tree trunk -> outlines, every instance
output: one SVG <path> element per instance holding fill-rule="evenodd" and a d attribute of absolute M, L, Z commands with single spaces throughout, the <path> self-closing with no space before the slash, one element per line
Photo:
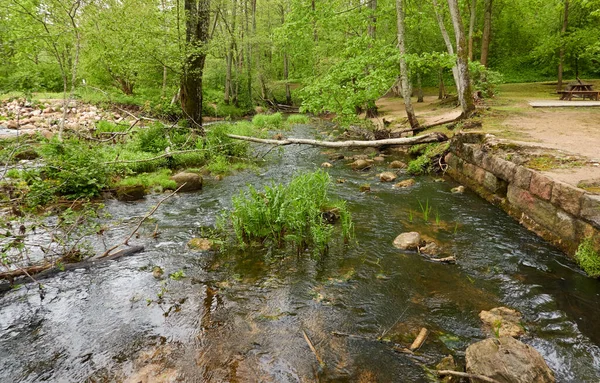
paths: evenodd
<path fill-rule="evenodd" d="M 396 0 L 397 22 L 397 26 L 398 46 L 400 54 L 400 72 L 402 93 L 403 97 L 408 120 L 410 125 L 413 130 L 417 130 L 420 126 L 415 114 L 411 101 L 411 95 L 412 91 L 410 81 L 409 83 L 408 68 L 405 57 L 406 53 L 405 40 L 405 36 L 404 7 L 403 0 Z"/>
<path fill-rule="evenodd" d="M 224 102 L 227 106 L 230 102 L 230 94 L 232 87 L 232 69 L 233 53 L 232 49 L 231 44 L 227 53 L 226 58 L 226 74 L 225 85 L 224 98 Z"/>
<path fill-rule="evenodd" d="M 292 105 L 291 91 L 289 82 L 289 57 L 286 51 L 283 56 L 284 62 L 284 78 L 285 84 L 286 102 L 288 105 Z"/>
<path fill-rule="evenodd" d="M 564 58 L 565 54 L 564 43 L 561 41 L 559 54 L 558 75 L 557 87 L 557 91 L 562 91 L 563 81 Z M 568 20 L 569 0 L 565 0 L 564 9 L 563 22 L 561 32 L 561 40 L 566 33 L 568 26 Z"/>
<path fill-rule="evenodd" d="M 418 103 L 422 103 L 424 102 L 424 98 L 422 84 L 422 77 L 420 72 L 417 72 L 417 88 L 418 86 L 417 93 L 417 101 Z"/>
<path fill-rule="evenodd" d="M 468 53 L 469 61 L 473 61 L 473 48 L 474 30 L 476 19 L 476 8 L 477 0 L 471 0 L 470 9 L 469 35 L 468 36 Z"/>
<path fill-rule="evenodd" d="M 475 109 L 475 107 L 472 95 L 468 63 L 468 53 L 466 47 L 466 42 L 463 25 L 458 6 L 458 0 L 448 0 L 449 7 L 456 38 L 457 52 L 457 66 L 458 78 L 460 85 L 459 100 L 461 104 L 463 118 L 469 117 Z"/>
<path fill-rule="evenodd" d="M 376 37 L 376 27 L 377 19 L 376 15 L 377 5 L 377 0 L 369 0 L 369 1 L 368 5 L 371 13 L 368 28 L 368 34 L 371 39 L 375 39 Z"/>
<path fill-rule="evenodd" d="M 454 55 L 454 48 L 449 35 L 445 26 L 440 7 L 438 5 L 437 0 L 432 0 L 436 17 L 437 22 L 448 52 L 450 55 Z M 455 65 L 452 69 L 453 78 L 457 88 L 457 92 L 459 99 L 462 93 L 460 87 L 461 83 L 459 79 L 457 66 Z"/>
<path fill-rule="evenodd" d="M 208 40 L 209 12 L 209 0 L 185 0 L 184 5 L 186 13 L 186 33 L 187 51 L 182 75 L 181 98 L 182 110 L 191 127 L 195 128 L 199 128 L 202 134 L 202 78 L 206 55 L 205 46 Z"/>
<path fill-rule="evenodd" d="M 491 37 L 492 11 L 492 0 L 485 0 L 484 17 L 484 25 L 482 38 L 481 55 L 480 61 L 482 65 L 488 67 L 488 60 L 489 48 Z"/>
<path fill-rule="evenodd" d="M 443 68 L 440 68 L 439 75 L 439 86 L 438 99 L 440 100 L 445 99 L 446 95 L 446 92 L 443 77 Z"/>

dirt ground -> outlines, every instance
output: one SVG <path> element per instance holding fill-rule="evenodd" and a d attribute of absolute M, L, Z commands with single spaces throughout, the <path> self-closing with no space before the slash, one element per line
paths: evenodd
<path fill-rule="evenodd" d="M 508 84 L 500 87 L 498 95 L 493 99 L 487 101 L 481 117 L 482 126 L 481 130 L 506 140 L 529 147 L 535 147 L 554 156 L 575 156 L 583 159 L 572 164 L 540 169 L 543 173 L 561 181 L 576 185 L 583 181 L 591 181 L 600 180 L 600 107 L 588 107 L 534 108 L 529 105 L 528 101 L 558 100 L 558 96 L 554 93 L 555 84 L 546 83 L 534 84 Z M 459 108 L 452 105 L 441 105 L 436 96 L 426 96 L 423 103 L 414 103 L 415 111 L 420 121 L 425 124 L 456 118 L 460 113 Z M 399 98 L 385 97 L 377 102 L 381 115 L 378 120 L 401 122 L 406 119 L 403 100 Z M 454 133 L 442 127 L 432 128 L 450 135 Z M 573 100 L 573 106 L 579 101 Z"/>

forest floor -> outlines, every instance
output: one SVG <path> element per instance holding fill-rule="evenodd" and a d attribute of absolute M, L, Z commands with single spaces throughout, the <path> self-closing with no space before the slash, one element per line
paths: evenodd
<path fill-rule="evenodd" d="M 600 107 L 586 107 L 534 108 L 529 105 L 529 101 L 558 100 L 555 90 L 556 83 L 529 83 L 527 84 L 505 84 L 500 86 L 498 94 L 495 98 L 485 101 L 486 106 L 481 114 L 480 120 L 482 124 L 479 130 L 528 148 L 537 148 L 548 161 L 540 161 L 536 169 L 553 178 L 576 186 L 582 182 L 600 181 Z M 422 123 L 429 124 L 458 117 L 460 109 L 452 104 L 441 103 L 436 96 L 426 96 L 423 103 L 414 103 L 416 114 Z M 385 97 L 377 102 L 380 112 L 379 121 L 397 121 L 406 118 L 403 101 L 399 98 Z M 441 126 L 431 129 L 451 135 L 455 132 Z M 596 89 L 600 89 L 600 80 L 589 81 L 594 84 Z M 574 105 L 579 101 L 571 101 Z M 432 94 L 437 90 L 431 89 Z"/>

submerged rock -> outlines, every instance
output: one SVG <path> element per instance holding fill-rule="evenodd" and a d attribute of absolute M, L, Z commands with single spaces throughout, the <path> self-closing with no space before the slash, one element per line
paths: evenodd
<path fill-rule="evenodd" d="M 429 242 L 424 246 L 419 248 L 419 252 L 422 254 L 429 256 L 438 256 L 442 251 L 441 247 L 436 243 L 434 242 Z"/>
<path fill-rule="evenodd" d="M 394 185 L 394 187 L 399 188 L 406 188 L 414 186 L 416 183 L 416 182 L 413 178 L 405 180 L 399 182 Z"/>
<path fill-rule="evenodd" d="M 395 173 L 391 172 L 384 172 L 380 174 L 379 175 L 380 181 L 383 182 L 393 182 L 397 177 L 397 175 Z"/>
<path fill-rule="evenodd" d="M 502 337 L 498 338 L 490 338 L 476 343 L 469 346 L 466 351 L 466 368 L 468 373 L 482 375 L 496 380 L 501 383 L 551 383 L 555 382 L 554 374 L 548 366 L 542 356 L 534 348 L 519 341 L 511 337 Z"/>
<path fill-rule="evenodd" d="M 397 169 L 403 169 L 407 167 L 407 164 L 401 161 L 397 160 L 391 162 L 389 166 L 390 168 Z"/>
<path fill-rule="evenodd" d="M 195 173 L 187 172 L 181 172 L 169 178 L 176 182 L 178 187 L 184 184 L 186 185 L 179 191 L 185 192 L 190 191 L 202 190 L 203 180 L 201 176 Z"/>
<path fill-rule="evenodd" d="M 421 243 L 421 237 L 419 233 L 415 232 L 408 232 L 400 234 L 396 237 L 393 243 L 394 247 L 404 250 L 417 250 Z"/>
<path fill-rule="evenodd" d="M 193 249 L 201 251 L 207 251 L 212 250 L 215 248 L 215 244 L 212 240 L 204 238 L 193 238 L 188 242 L 188 246 Z"/>
<path fill-rule="evenodd" d="M 328 162 L 325 162 L 321 164 L 321 167 L 326 168 L 330 168 L 334 166 L 332 164 Z"/>
<path fill-rule="evenodd" d="M 127 186 L 118 186 L 115 190 L 115 194 L 116 198 L 120 201 L 135 201 L 143 199 L 146 193 L 145 187 L 142 185 L 129 185 Z"/>
<path fill-rule="evenodd" d="M 436 370 L 441 371 L 443 370 L 458 371 L 458 369 L 453 356 L 452 355 L 448 355 L 442 359 L 436 366 Z M 458 383 L 461 379 L 458 377 L 449 375 L 442 378 L 440 382 L 447 383 Z"/>
<path fill-rule="evenodd" d="M 479 316 L 490 335 L 493 335 L 501 337 L 507 336 L 512 337 L 518 337 L 526 333 L 521 323 L 522 315 L 518 311 L 505 307 L 492 308 L 490 311 L 481 311 Z"/>
<path fill-rule="evenodd" d="M 360 159 L 351 163 L 350 165 L 353 169 L 358 170 L 363 170 L 368 168 L 371 167 L 372 163 L 374 163 L 370 160 L 366 160 Z"/>

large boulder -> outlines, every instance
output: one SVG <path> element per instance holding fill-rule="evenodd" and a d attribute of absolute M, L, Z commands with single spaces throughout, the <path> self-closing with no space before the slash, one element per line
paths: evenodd
<path fill-rule="evenodd" d="M 181 172 L 171 177 L 171 179 L 177 183 L 177 188 L 185 184 L 186 185 L 179 190 L 183 192 L 201 190 L 203 184 L 203 180 L 201 176 L 195 173 L 187 172 Z"/>
<path fill-rule="evenodd" d="M 117 186 L 115 189 L 115 195 L 118 200 L 123 201 L 135 201 L 143 199 L 146 193 L 145 186 L 137 184 L 139 185 L 127 185 Z"/>
<path fill-rule="evenodd" d="M 522 315 L 518 311 L 505 307 L 492 308 L 490 311 L 481 311 L 479 316 L 488 332 L 492 335 L 502 337 L 506 336 L 513 337 L 518 337 L 524 334 L 525 331 L 521 323 L 522 319 Z"/>
<path fill-rule="evenodd" d="M 476 343 L 469 346 L 466 351 L 466 368 L 468 373 L 482 375 L 494 379 L 500 383 L 551 383 L 555 382 L 554 374 L 548 366 L 543 358 L 534 348 L 519 341 L 511 337 L 502 337 L 498 338 L 490 338 Z"/>
<path fill-rule="evenodd" d="M 393 243 L 394 247 L 404 250 L 414 250 L 418 249 L 421 243 L 421 235 L 417 232 L 408 232 L 400 234 L 396 237 Z"/>

